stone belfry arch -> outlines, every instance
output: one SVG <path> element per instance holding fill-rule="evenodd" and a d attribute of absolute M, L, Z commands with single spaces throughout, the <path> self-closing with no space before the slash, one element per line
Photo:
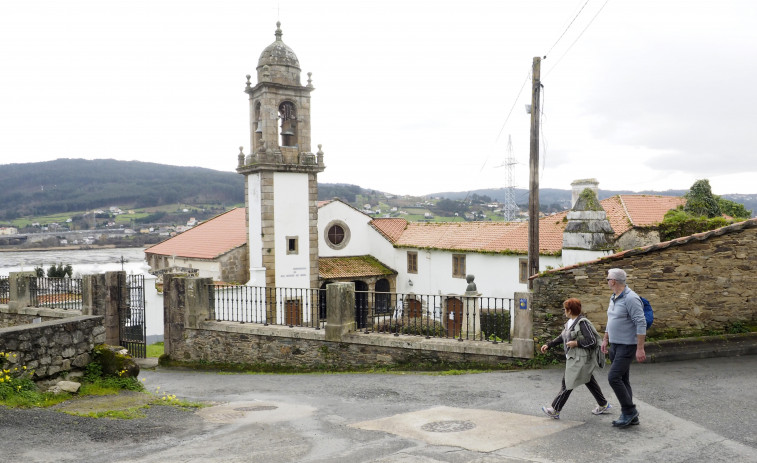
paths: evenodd
<path fill-rule="evenodd" d="M 250 285 L 271 287 L 316 288 L 318 280 L 317 187 L 317 173 L 324 171 L 323 154 L 320 149 L 316 155 L 311 152 L 310 111 L 310 94 L 314 89 L 309 72 L 306 86 L 300 83 L 300 66 L 297 56 L 282 40 L 282 31 L 277 21 L 276 40 L 261 52 L 257 67 L 257 83 L 253 84 L 248 74 L 245 92 L 249 96 L 251 154 L 245 155 L 240 147 L 237 172 L 245 176 L 245 193 L 247 213 Z"/>

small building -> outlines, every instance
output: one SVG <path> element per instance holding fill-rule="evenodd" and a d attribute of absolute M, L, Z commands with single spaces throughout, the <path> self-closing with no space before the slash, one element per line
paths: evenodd
<path fill-rule="evenodd" d="M 146 259 L 152 274 L 161 275 L 167 271 L 195 274 L 200 277 L 211 278 L 216 281 L 243 283 L 248 281 L 247 231 L 245 224 L 245 208 L 236 208 L 215 217 L 199 225 L 162 242 L 150 247 L 145 250 Z"/>

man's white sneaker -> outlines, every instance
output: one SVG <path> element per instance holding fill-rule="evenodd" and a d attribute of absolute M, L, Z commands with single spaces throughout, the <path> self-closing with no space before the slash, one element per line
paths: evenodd
<path fill-rule="evenodd" d="M 603 414 L 613 407 L 609 403 L 608 401 L 605 406 L 597 405 L 591 412 L 595 415 L 599 415 Z"/>

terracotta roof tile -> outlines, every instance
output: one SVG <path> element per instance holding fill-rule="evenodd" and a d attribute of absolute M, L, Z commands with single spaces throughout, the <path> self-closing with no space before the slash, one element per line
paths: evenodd
<path fill-rule="evenodd" d="M 378 231 L 391 242 L 394 243 L 402 234 L 408 224 L 407 220 L 399 218 L 378 218 L 371 221 L 371 226 Z"/>
<path fill-rule="evenodd" d="M 639 227 L 655 226 L 662 222 L 666 212 L 679 206 L 685 204 L 685 199 L 681 197 L 650 195 L 617 195 L 600 201 L 601 205 L 605 210 L 616 237 L 620 236 L 634 226 Z"/>
<path fill-rule="evenodd" d="M 456 251 L 504 253 L 528 253 L 528 224 L 523 222 L 450 222 L 430 223 L 404 222 L 404 219 L 393 219 L 403 221 L 405 226 L 403 231 L 397 235 L 399 228 L 398 224 L 385 222 L 379 223 L 375 219 L 372 224 L 397 247 L 412 247 Z M 561 213 L 541 219 L 539 228 L 540 242 L 540 252 L 549 254 L 559 252 L 562 246 L 562 232 L 565 226 L 563 219 L 567 213 Z"/>
<path fill-rule="evenodd" d="M 145 253 L 152 254 L 203 259 L 213 259 L 240 246 L 245 245 L 247 241 L 247 231 L 245 219 L 245 208 L 236 208 L 206 221 L 197 226 L 160 243 L 145 249 Z"/>
<path fill-rule="evenodd" d="M 364 256 L 334 257 L 319 257 L 319 277 L 322 279 L 339 279 L 360 277 L 373 276 L 392 275 L 397 273 L 383 264 L 372 256 Z"/>
<path fill-rule="evenodd" d="M 684 197 L 660 196 L 638 195 L 621 195 L 621 199 L 627 211 L 634 226 L 655 226 L 662 222 L 666 212 L 686 203 Z"/>

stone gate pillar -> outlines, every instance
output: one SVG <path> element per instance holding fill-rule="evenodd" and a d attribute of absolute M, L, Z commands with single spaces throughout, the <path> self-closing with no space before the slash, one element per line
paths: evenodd
<path fill-rule="evenodd" d="M 18 310 L 18 309 L 31 306 L 31 293 L 32 285 L 36 284 L 36 274 L 33 272 L 11 272 L 9 275 L 9 293 L 8 308 L 11 310 Z"/>
<path fill-rule="evenodd" d="M 341 341 L 343 335 L 356 330 L 355 313 L 355 284 L 351 283 L 333 283 L 327 285 L 327 323 L 325 329 L 325 339 L 328 341 Z"/>
<path fill-rule="evenodd" d="M 513 351 L 513 356 L 520 358 L 534 358 L 533 325 L 533 310 L 531 304 L 531 293 L 525 292 L 518 292 L 514 294 L 515 304 L 513 316 L 514 321 L 511 335 Z"/>

